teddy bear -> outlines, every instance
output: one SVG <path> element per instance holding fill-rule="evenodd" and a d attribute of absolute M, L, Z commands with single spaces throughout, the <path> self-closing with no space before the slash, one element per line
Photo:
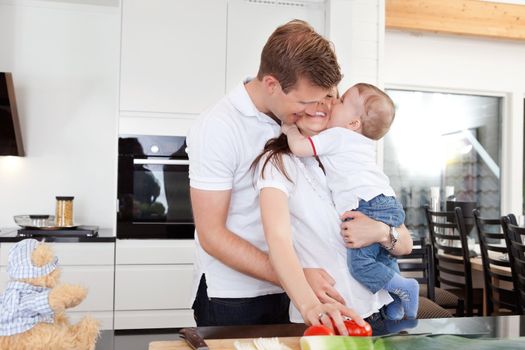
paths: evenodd
<path fill-rule="evenodd" d="M 64 311 L 81 303 L 87 294 L 86 289 L 77 285 L 59 284 L 60 271 L 57 258 L 54 254 L 49 244 L 41 243 L 34 239 L 26 239 L 15 244 L 9 253 L 7 271 L 10 279 L 4 292 L 0 297 L 0 350 L 20 350 L 24 349 L 39 350 L 94 350 L 99 333 L 99 322 L 87 315 L 76 324 L 71 325 Z"/>

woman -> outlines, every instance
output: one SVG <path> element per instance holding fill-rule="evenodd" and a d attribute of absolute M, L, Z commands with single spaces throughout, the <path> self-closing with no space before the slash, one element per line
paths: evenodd
<path fill-rule="evenodd" d="M 331 319 L 341 334 L 346 334 L 342 316 L 348 316 L 361 323 L 361 317 L 365 318 L 377 313 L 382 307 L 393 300 L 384 289 L 374 295 L 351 277 L 346 264 L 346 248 L 356 248 L 378 242 L 388 246 L 390 242 L 388 232 L 388 228 L 385 224 L 372 220 L 359 212 L 347 212 L 340 218 L 335 209 L 320 166 L 315 158 L 297 158 L 290 153 L 285 134 L 267 143 L 265 150 L 257 160 L 257 187 L 260 192 L 260 203 L 263 226 L 268 244 L 270 260 L 279 277 L 281 284 L 291 299 L 290 320 L 314 325 L 323 324 L 332 329 Z M 322 303 L 309 285 L 304 275 L 303 268 L 323 268 L 335 281 L 335 287 L 345 300 L 346 305 L 336 302 Z M 316 110 L 301 117 L 296 124 L 304 135 L 311 136 L 326 128 L 330 108 L 326 105 L 319 105 Z M 401 255 L 410 252 L 412 243 L 408 230 L 403 226 L 399 228 L 400 236 L 392 254 Z M 351 217 L 353 220 L 341 224 L 341 219 Z"/>

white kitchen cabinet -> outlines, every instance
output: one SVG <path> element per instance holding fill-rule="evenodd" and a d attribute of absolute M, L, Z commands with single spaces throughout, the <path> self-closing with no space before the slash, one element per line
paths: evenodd
<path fill-rule="evenodd" d="M 115 293 L 115 329 L 162 328 L 175 328 L 195 325 L 191 308 L 192 291 L 195 244 L 193 240 L 117 240 L 116 248 Z"/>
<path fill-rule="evenodd" d="M 228 0 L 228 29 L 226 75 L 226 91 L 230 91 L 248 76 L 255 77 L 258 71 L 262 49 L 268 38 L 277 27 L 293 19 L 305 20 L 315 28 L 318 33 L 325 34 L 325 2 L 305 1 L 262 1 Z"/>
<path fill-rule="evenodd" d="M 195 326 L 195 323 L 193 319 L 193 310 L 184 309 L 182 310 L 150 310 L 128 311 L 115 311 L 115 329 L 138 329 L 171 328 L 177 328 L 191 326 Z"/>
<path fill-rule="evenodd" d="M 148 310 L 177 309 L 188 309 L 191 307 L 190 303 L 193 272 L 193 265 L 182 264 L 184 265 L 117 265 L 115 282 L 117 287 L 115 297 L 115 310 Z"/>
<path fill-rule="evenodd" d="M 227 7 L 227 0 L 122 0 L 122 36 L 120 90 L 120 114 L 135 113 L 146 115 L 144 112 L 171 114 L 199 114 L 209 105 L 223 96 L 225 91 Z"/>
<path fill-rule="evenodd" d="M 117 246 L 116 265 L 142 265 L 165 264 L 193 264 L 195 257 L 195 242 L 193 239 L 173 240 L 136 240 L 131 239 L 127 240 L 117 240 Z"/>
<path fill-rule="evenodd" d="M 68 309 L 67 313 L 70 317 L 71 321 L 75 322 L 83 316 L 89 314 L 101 322 L 101 329 L 113 329 L 114 261 L 114 254 L 115 244 L 111 242 L 89 243 L 83 242 L 81 243 L 51 243 L 55 253 L 59 260 L 59 265 L 62 271 L 60 283 L 80 284 L 88 289 L 87 297 L 81 304 L 74 308 Z M 7 270 L 8 252 L 15 243 L 0 243 L 0 290 L 4 290 L 8 279 Z"/>

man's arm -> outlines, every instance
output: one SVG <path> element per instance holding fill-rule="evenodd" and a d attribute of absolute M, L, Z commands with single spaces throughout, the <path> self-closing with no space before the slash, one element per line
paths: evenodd
<path fill-rule="evenodd" d="M 226 222 L 231 196 L 231 190 L 217 191 L 202 190 L 190 188 L 192 206 L 196 229 L 200 244 L 206 252 L 228 266 L 244 274 L 279 285 L 278 279 L 271 265 L 267 254 L 248 242 L 226 228 Z"/>
<path fill-rule="evenodd" d="M 347 248 L 359 248 L 368 246 L 374 243 L 379 243 L 386 247 L 390 247 L 391 243 L 389 226 L 379 221 L 374 220 L 362 213 L 357 211 L 347 211 L 341 217 L 342 221 L 350 217 L 352 220 L 342 222 L 341 227 L 341 235 L 343 236 Z M 398 240 L 391 252 L 394 255 L 405 255 L 411 253 L 413 244 L 410 232 L 403 224 L 397 230 L 399 234 Z"/>
<path fill-rule="evenodd" d="M 228 230 L 225 225 L 230 201 L 231 191 L 208 191 L 191 188 L 192 208 L 200 244 L 206 252 L 228 266 L 242 273 L 279 285 L 278 277 L 270 263 L 268 255 L 234 233 Z M 334 287 L 335 281 L 324 269 L 306 268 L 304 271 L 306 278 L 318 297 L 323 302 L 332 302 L 336 301 L 344 304 L 344 300 Z"/>
<path fill-rule="evenodd" d="M 309 138 L 301 134 L 299 130 L 295 124 L 283 124 L 282 128 L 282 132 L 287 135 L 288 144 L 293 154 L 300 157 L 314 156 L 315 154 L 312 142 Z"/>

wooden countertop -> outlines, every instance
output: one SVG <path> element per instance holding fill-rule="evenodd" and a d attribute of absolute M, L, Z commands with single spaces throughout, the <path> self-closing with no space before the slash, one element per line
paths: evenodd
<path fill-rule="evenodd" d="M 182 340 L 176 340 L 174 341 L 157 341 L 149 343 L 149 350 L 192 350 L 191 346 L 188 346 L 186 342 Z M 210 350 L 231 350 L 235 349 L 233 344 L 237 340 L 243 343 L 251 343 L 253 339 L 245 339 L 207 339 L 206 342 L 208 345 Z M 289 347 L 293 350 L 300 350 L 299 341 L 300 337 L 282 337 L 278 340 Z"/>

